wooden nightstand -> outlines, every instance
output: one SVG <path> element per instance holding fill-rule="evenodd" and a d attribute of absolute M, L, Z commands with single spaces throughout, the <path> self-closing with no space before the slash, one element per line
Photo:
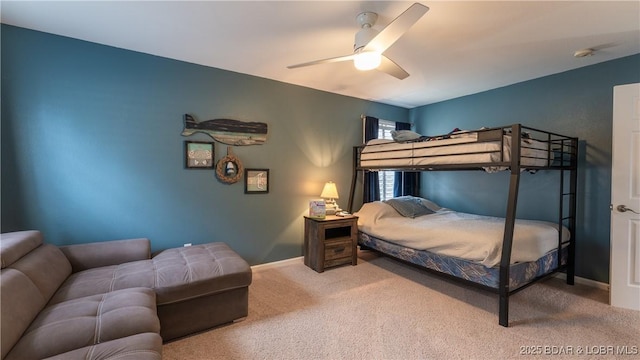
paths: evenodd
<path fill-rule="evenodd" d="M 304 264 L 318 272 L 323 272 L 324 268 L 351 263 L 354 267 L 357 263 L 357 217 L 350 215 L 345 217 L 331 216 L 327 216 L 323 219 L 312 218 L 305 216 L 304 260 Z"/>

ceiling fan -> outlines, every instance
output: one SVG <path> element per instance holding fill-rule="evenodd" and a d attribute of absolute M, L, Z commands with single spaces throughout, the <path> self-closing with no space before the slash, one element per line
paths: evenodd
<path fill-rule="evenodd" d="M 406 10 L 379 32 L 372 28 L 378 16 L 375 12 L 363 12 L 356 16 L 356 20 L 362 28 L 355 34 L 354 50 L 353 54 L 319 60 L 288 66 L 287 68 L 291 69 L 320 64 L 353 60 L 356 68 L 360 70 L 370 70 L 375 69 L 384 72 L 401 80 L 409 76 L 407 72 L 394 62 L 383 54 L 391 46 L 414 24 L 430 9 L 426 6 L 418 3 L 415 3 Z"/>

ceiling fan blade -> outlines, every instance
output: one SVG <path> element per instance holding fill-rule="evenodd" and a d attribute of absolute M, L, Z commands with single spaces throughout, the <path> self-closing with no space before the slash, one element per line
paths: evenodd
<path fill-rule="evenodd" d="M 401 80 L 406 79 L 409 75 L 407 72 L 394 62 L 382 54 L 381 64 L 378 66 L 377 70 L 384 72 Z"/>
<path fill-rule="evenodd" d="M 428 7 L 419 3 L 415 3 L 396 18 L 376 35 L 364 48 L 363 51 L 376 51 L 381 53 L 388 49 L 394 43 L 412 26 L 430 9 Z"/>
<path fill-rule="evenodd" d="M 326 63 L 331 63 L 351 60 L 355 57 L 355 53 L 350 55 L 342 56 L 318 60 L 313 61 L 299 64 L 287 66 L 287 68 L 292 69 L 297 68 L 314 65 Z"/>

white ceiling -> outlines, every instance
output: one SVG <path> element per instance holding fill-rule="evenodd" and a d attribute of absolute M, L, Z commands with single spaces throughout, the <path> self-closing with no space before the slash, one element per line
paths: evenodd
<path fill-rule="evenodd" d="M 410 108 L 470 94 L 633 54 L 640 53 L 640 1 L 420 1 L 431 10 L 384 53 L 410 73 L 410 78 L 399 80 L 379 71 L 357 71 L 350 62 L 326 64 L 296 69 L 286 69 L 289 65 L 351 53 L 355 34 L 359 29 L 355 16 L 362 11 L 374 11 L 380 15 L 374 27 L 381 29 L 413 3 L 409 1 L 71 1 L 1 1 L 1 19 L 3 23 L 251 75 L 359 98 Z M 591 47 L 597 50 L 592 57 L 574 58 L 574 51 Z"/>

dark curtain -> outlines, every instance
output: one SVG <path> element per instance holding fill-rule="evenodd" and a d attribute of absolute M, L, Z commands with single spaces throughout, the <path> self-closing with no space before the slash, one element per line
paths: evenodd
<path fill-rule="evenodd" d="M 394 197 L 397 197 L 406 195 L 419 196 L 420 172 L 396 172 L 394 179 Z M 410 130 L 411 127 L 411 123 L 396 122 L 396 130 Z"/>
<path fill-rule="evenodd" d="M 379 184 L 378 171 L 373 171 L 369 172 L 364 172 L 364 187 L 363 202 L 366 203 L 380 200 Z M 364 130 L 365 142 L 378 137 L 378 118 L 367 116 L 366 115 L 365 120 Z"/>

